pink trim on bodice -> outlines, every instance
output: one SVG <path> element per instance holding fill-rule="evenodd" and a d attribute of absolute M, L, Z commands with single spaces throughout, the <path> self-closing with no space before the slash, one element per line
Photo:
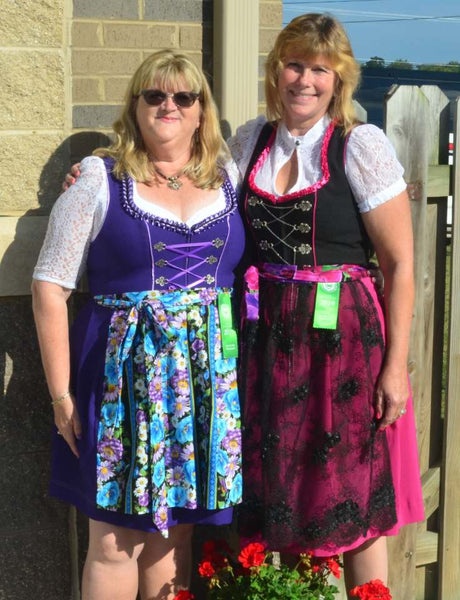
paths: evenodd
<path fill-rule="evenodd" d="M 263 190 L 256 185 L 255 180 L 256 175 L 266 160 L 270 152 L 274 142 L 276 134 L 276 128 L 269 139 L 265 148 L 257 160 L 249 176 L 248 181 L 250 189 L 259 196 L 270 201 L 275 204 L 287 202 L 316 192 L 328 183 L 330 176 L 327 154 L 329 145 L 336 123 L 335 121 L 331 121 L 325 133 L 321 151 L 321 164 L 322 176 L 320 180 L 307 188 L 293 193 L 278 196 L 269 193 Z"/>
<path fill-rule="evenodd" d="M 313 206 L 313 211 L 312 234 L 312 245 L 313 257 L 314 267 L 317 267 L 316 244 L 316 214 L 318 197 L 317 190 L 316 188 L 315 193 L 315 198 Z"/>

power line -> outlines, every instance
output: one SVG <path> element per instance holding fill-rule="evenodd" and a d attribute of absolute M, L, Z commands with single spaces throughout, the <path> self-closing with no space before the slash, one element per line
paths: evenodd
<path fill-rule="evenodd" d="M 451 16 L 423 17 L 409 17 L 384 19 L 372 19 L 368 20 L 363 19 L 359 20 L 340 20 L 344 24 L 374 23 L 394 22 L 409 21 L 409 22 L 416 21 L 435 21 L 455 23 L 460 23 L 460 15 L 453 15 Z"/>
<path fill-rule="evenodd" d="M 427 15 L 418 15 L 394 12 L 380 12 L 364 10 L 359 10 L 338 8 L 333 10 L 335 13 L 346 16 L 363 15 L 363 16 L 374 17 L 378 20 L 384 20 L 384 18 L 392 19 L 411 20 L 439 20 L 443 22 L 456 22 L 452 19 L 458 19 L 460 15 L 449 15 L 445 16 Z M 321 2 L 313 2 L 311 3 L 303 1 L 302 3 L 306 8 L 314 10 L 318 8 L 315 4 L 321 4 Z M 323 0 L 326 2 L 332 2 L 332 0 Z M 359 22 L 371 22 L 369 21 L 356 21 Z M 295 4 L 300 6 L 300 2 Z M 337 0 L 345 2 L 346 0 Z M 373 0 L 365 0 L 369 2 Z"/>

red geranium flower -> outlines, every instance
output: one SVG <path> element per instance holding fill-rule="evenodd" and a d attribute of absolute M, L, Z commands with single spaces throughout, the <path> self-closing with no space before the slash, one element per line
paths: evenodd
<path fill-rule="evenodd" d="M 334 576 L 338 579 L 340 579 L 341 574 L 340 567 L 339 563 L 333 558 L 329 558 L 326 562 L 329 569 Z"/>
<path fill-rule="evenodd" d="M 218 570 L 224 567 L 228 564 L 228 558 L 219 552 L 222 551 L 229 553 L 231 552 L 230 548 L 225 541 L 215 541 L 211 540 L 204 543 L 202 548 L 203 552 L 203 562 L 207 562 L 211 564 L 214 570 Z"/>
<path fill-rule="evenodd" d="M 215 568 L 214 567 L 210 561 L 204 560 L 199 564 L 198 569 L 199 573 L 202 577 L 206 577 L 209 578 L 213 576 L 215 572 Z"/>
<path fill-rule="evenodd" d="M 358 598 L 362 600 L 392 600 L 389 588 L 386 587 L 381 580 L 377 579 L 369 582 L 360 586 L 357 586 L 350 590 L 350 596 Z"/>
<path fill-rule="evenodd" d="M 260 543 L 252 543 L 245 547 L 240 553 L 238 557 L 238 561 L 246 568 L 262 565 L 265 559 L 265 550 L 264 546 Z"/>
<path fill-rule="evenodd" d="M 180 590 L 176 595 L 173 600 L 194 600 L 195 598 L 196 597 L 187 590 Z"/>

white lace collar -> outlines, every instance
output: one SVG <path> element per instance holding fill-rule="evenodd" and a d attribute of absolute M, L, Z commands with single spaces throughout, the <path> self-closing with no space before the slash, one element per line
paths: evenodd
<path fill-rule="evenodd" d="M 282 146 L 284 151 L 291 156 L 294 149 L 296 146 L 301 151 L 306 149 L 309 145 L 314 144 L 324 135 L 331 121 L 330 117 L 328 115 L 324 115 L 317 123 L 302 136 L 293 136 L 283 121 L 281 121 L 278 127 L 276 140 L 278 145 Z"/>
<path fill-rule="evenodd" d="M 321 162 L 321 148 L 324 135 L 331 121 L 329 116 L 325 115 L 309 130 L 302 136 L 293 136 L 287 128 L 284 122 L 280 122 L 277 129 L 275 141 L 268 156 L 256 174 L 255 182 L 258 187 L 270 194 L 279 196 L 275 183 L 280 170 L 291 157 L 293 152 L 297 148 L 298 166 L 298 179 L 288 193 L 293 193 L 309 187 L 319 181 L 322 177 Z"/>

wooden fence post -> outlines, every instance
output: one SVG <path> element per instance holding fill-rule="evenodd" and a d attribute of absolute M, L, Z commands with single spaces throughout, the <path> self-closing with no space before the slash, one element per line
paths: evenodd
<path fill-rule="evenodd" d="M 423 302 L 424 320 L 424 367 L 420 375 L 420 396 L 416 397 L 418 420 L 418 444 L 425 506 L 426 520 L 417 526 L 416 565 L 416 600 L 425 600 L 436 597 L 438 570 L 437 566 L 439 534 L 437 525 L 428 529 L 427 521 L 439 507 L 439 487 L 442 452 L 442 425 L 441 414 L 445 286 L 446 242 L 447 199 L 449 192 L 449 166 L 438 164 L 446 158 L 448 134 L 449 100 L 438 86 L 421 86 L 421 90 L 429 101 L 429 121 L 425 125 L 428 129 L 428 160 L 427 200 L 424 248 L 425 264 L 423 296 L 418 301 Z"/>
<path fill-rule="evenodd" d="M 460 97 L 455 101 L 454 127 L 455 153 L 454 160 L 453 179 L 454 187 L 451 270 L 451 292 L 447 399 L 445 416 L 444 437 L 444 451 L 441 484 L 441 531 L 439 600 L 457 600 L 460 595 L 460 404 L 460 206 L 456 203 L 460 203 Z"/>
<path fill-rule="evenodd" d="M 405 179 L 410 186 L 411 208 L 414 232 L 415 266 L 414 264 L 416 298 L 411 336 L 411 347 L 409 359 L 409 371 L 411 378 L 417 422 L 419 422 L 420 401 L 427 392 L 423 386 L 425 334 L 424 283 L 426 267 L 426 259 L 424 250 L 426 234 L 426 207 L 428 168 L 428 159 L 430 147 L 429 116 L 429 100 L 417 86 L 392 86 L 385 99 L 385 130 L 396 151 L 397 155 L 405 170 Z M 401 530 L 397 537 L 389 539 L 389 584 L 394 598 L 401 600 L 414 600 L 416 587 L 415 576 L 415 558 L 417 529 L 416 525 L 409 525 Z"/>

